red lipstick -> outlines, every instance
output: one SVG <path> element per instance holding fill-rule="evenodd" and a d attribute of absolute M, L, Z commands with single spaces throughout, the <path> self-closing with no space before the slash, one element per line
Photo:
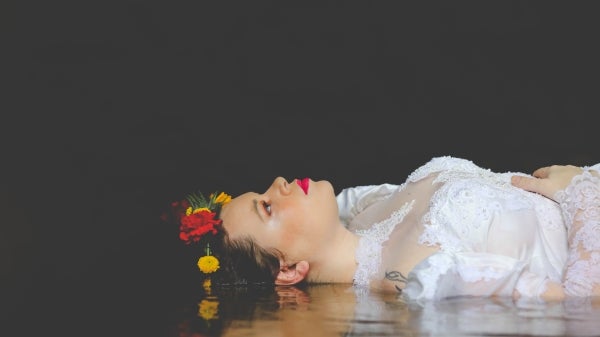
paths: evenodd
<path fill-rule="evenodd" d="M 302 179 L 296 179 L 296 182 L 301 188 L 304 192 L 306 194 L 308 194 L 309 184 L 309 178 L 304 178 Z"/>

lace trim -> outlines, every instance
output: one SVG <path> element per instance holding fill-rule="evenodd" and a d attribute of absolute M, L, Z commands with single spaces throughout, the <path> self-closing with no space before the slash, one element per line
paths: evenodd
<path fill-rule="evenodd" d="M 556 193 L 555 200 L 559 202 L 568 231 L 569 243 L 569 258 L 567 264 L 564 283 L 565 292 L 570 295 L 579 296 L 592 296 L 593 287 L 600 284 L 600 178 L 593 176 L 587 168 L 582 174 L 575 176 L 565 190 Z"/>
<path fill-rule="evenodd" d="M 400 223 L 406 215 L 413 208 L 414 200 L 403 205 L 400 209 L 393 212 L 387 219 L 373 225 L 370 229 L 358 230 L 356 232 L 360 237 L 355 257 L 358 265 L 354 277 L 354 284 L 360 286 L 368 286 L 373 275 L 376 274 L 381 264 L 381 252 L 383 243 L 388 239 L 396 224 Z"/>
<path fill-rule="evenodd" d="M 471 161 L 459 158 L 452 157 L 448 156 L 434 158 L 424 165 L 418 168 L 410 174 L 406 181 L 410 182 L 414 182 L 422 179 L 435 172 L 439 172 L 444 171 L 450 169 L 457 171 L 466 172 L 474 172 L 482 169 L 477 166 Z"/>

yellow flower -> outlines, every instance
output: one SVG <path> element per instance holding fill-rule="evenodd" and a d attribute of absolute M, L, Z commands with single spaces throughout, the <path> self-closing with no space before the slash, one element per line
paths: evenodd
<path fill-rule="evenodd" d="M 211 301 L 204 299 L 198 304 L 198 316 L 206 320 L 210 320 L 218 318 L 217 313 L 218 315 L 218 308 L 219 302 L 217 301 Z"/>
<path fill-rule="evenodd" d="M 210 273 L 214 272 L 219 269 L 219 262 L 217 258 L 213 256 L 209 255 L 207 255 L 200 258 L 197 263 L 200 270 L 205 273 Z"/>
<path fill-rule="evenodd" d="M 206 290 L 204 291 L 210 292 L 212 283 L 210 278 L 206 278 L 208 279 L 205 279 L 203 283 L 203 288 Z"/>
<path fill-rule="evenodd" d="M 191 211 L 191 214 L 195 214 L 200 212 L 205 211 L 211 212 L 209 208 L 207 207 L 200 207 L 202 208 L 193 209 L 195 210 Z M 187 215 L 189 215 L 188 213 Z"/>
<path fill-rule="evenodd" d="M 220 203 L 223 205 L 231 201 L 231 196 L 223 192 L 221 192 L 217 197 L 215 200 L 216 203 Z"/>

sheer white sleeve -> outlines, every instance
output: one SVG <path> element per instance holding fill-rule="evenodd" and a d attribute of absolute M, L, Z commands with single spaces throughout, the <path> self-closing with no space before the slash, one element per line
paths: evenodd
<path fill-rule="evenodd" d="M 408 275 L 408 281 L 403 293 L 406 298 L 418 301 L 431 299 L 435 300 L 455 296 L 499 296 L 512 297 L 515 290 L 526 297 L 535 297 L 544 291 L 547 279 L 527 270 L 527 263 L 514 258 L 498 254 L 463 252 L 456 253 L 450 252 L 438 252 L 416 266 Z"/>
<path fill-rule="evenodd" d="M 390 196 L 395 191 L 400 187 L 400 185 L 388 184 L 383 184 L 379 185 L 370 185 L 353 187 L 344 189 L 336 196 L 339 212 L 339 218 L 345 225 L 349 224 L 353 217 L 371 205 Z"/>
<path fill-rule="evenodd" d="M 569 254 L 563 282 L 565 293 L 570 296 L 592 296 L 595 288 L 600 287 L 600 177 L 593 175 L 589 169 L 598 170 L 600 167 L 600 163 L 592 167 L 585 167 L 583 173 L 573 178 L 569 186 L 555 195 L 555 199 L 560 205 L 568 232 Z"/>

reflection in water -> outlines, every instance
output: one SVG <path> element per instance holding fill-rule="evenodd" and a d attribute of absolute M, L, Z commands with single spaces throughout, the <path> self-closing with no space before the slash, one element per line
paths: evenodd
<path fill-rule="evenodd" d="M 187 337 L 216 336 L 420 336 L 476 336 L 489 335 L 520 336 L 524 335 L 541 336 L 600 336 L 600 300 L 571 300 L 560 303 L 547 303 L 525 300 L 473 298 L 455 298 L 437 302 L 415 303 L 406 303 L 394 294 L 371 293 L 346 285 L 313 285 L 301 287 L 243 287 L 216 289 L 206 285 L 196 301 L 182 310 L 178 324 L 172 336 Z"/>
<path fill-rule="evenodd" d="M 574 299 L 563 302 L 547 303 L 531 300 L 524 300 L 514 301 L 509 298 L 486 299 L 482 298 L 455 298 L 435 303 L 431 302 L 422 305 L 419 310 L 418 329 L 432 336 L 440 336 L 449 333 L 467 335 L 509 335 L 520 336 L 524 335 L 543 336 L 600 336 L 600 323 L 598 319 L 600 315 L 600 302 L 589 299 Z"/>

